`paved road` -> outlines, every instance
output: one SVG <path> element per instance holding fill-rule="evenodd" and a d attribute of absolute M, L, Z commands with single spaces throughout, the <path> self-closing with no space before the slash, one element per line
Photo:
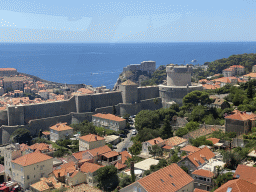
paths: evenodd
<path fill-rule="evenodd" d="M 132 132 L 132 131 L 131 129 L 127 135 L 127 138 L 124 138 L 124 141 L 123 141 L 118 144 L 117 145 L 117 149 L 114 151 L 121 152 L 123 148 L 127 148 L 128 151 L 128 148 L 132 146 L 133 142 L 131 140 L 132 135 L 133 137 Z"/>

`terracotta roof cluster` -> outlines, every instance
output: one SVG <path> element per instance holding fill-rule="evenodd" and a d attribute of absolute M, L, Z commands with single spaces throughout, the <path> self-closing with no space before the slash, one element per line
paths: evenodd
<path fill-rule="evenodd" d="M 122 164 L 124 164 L 127 159 L 132 157 L 131 156 L 127 151 L 126 151 L 122 151 L 124 152 L 120 152 L 122 161 Z"/>
<path fill-rule="evenodd" d="M 55 125 L 50 127 L 50 129 L 52 129 L 58 131 L 72 130 L 73 128 L 69 126 L 67 126 L 67 123 L 59 123 Z"/>
<path fill-rule="evenodd" d="M 179 150 L 184 151 L 185 151 L 189 153 L 193 153 L 200 150 L 200 149 L 191 145 L 188 145 L 184 147 Z"/>
<path fill-rule="evenodd" d="M 206 140 L 212 141 L 212 142 L 214 145 L 219 142 L 220 139 L 216 138 L 209 138 Z"/>
<path fill-rule="evenodd" d="M 146 142 L 152 145 L 159 144 L 163 143 L 165 141 L 160 137 L 155 138 L 150 140 L 144 142 Z"/>
<path fill-rule="evenodd" d="M 229 115 L 225 117 L 225 119 L 240 120 L 240 121 L 253 120 L 256 118 L 256 114 L 252 113 L 248 113 L 240 111 L 237 111 L 233 114 Z"/>
<path fill-rule="evenodd" d="M 165 145 L 173 147 L 181 144 L 188 141 L 187 140 L 187 139 L 182 138 L 177 136 L 173 136 L 175 137 L 172 137 L 168 139 L 166 139 L 164 143 L 165 143 Z"/>
<path fill-rule="evenodd" d="M 220 85 L 216 84 L 202 84 L 203 88 L 205 89 L 212 90 L 220 88 Z"/>
<path fill-rule="evenodd" d="M 94 134 L 87 134 L 89 135 L 81 136 L 80 139 L 88 142 L 93 142 L 101 140 L 104 140 L 104 138 Z"/>
<path fill-rule="evenodd" d="M 235 178 L 237 178 L 245 180 L 251 183 L 252 183 L 256 184 L 256 167 L 251 167 L 244 165 L 239 164 L 235 172 L 234 177 Z"/>
<path fill-rule="evenodd" d="M 104 153 L 101 155 L 107 158 L 109 158 L 114 157 L 119 155 L 119 153 L 115 151 L 112 151 Z"/>
<path fill-rule="evenodd" d="M 126 166 L 126 165 L 119 162 L 118 161 L 115 165 L 115 167 L 119 170 L 127 167 Z"/>
<path fill-rule="evenodd" d="M 69 189 L 65 192 L 101 192 L 103 191 L 96 188 L 89 186 L 89 184 L 83 184 L 85 183 L 78 185 L 77 185 L 72 188 Z"/>
<path fill-rule="evenodd" d="M 106 145 L 104 146 L 103 146 L 93 149 L 86 151 L 88 152 L 93 156 L 100 155 L 110 152 L 112 152 L 112 150 Z"/>
<path fill-rule="evenodd" d="M 14 160 L 12 160 L 12 163 L 14 163 L 18 164 L 22 166 L 27 166 L 38 163 L 44 161 L 51 159 L 53 158 L 49 156 L 39 152 L 32 152 L 34 153 L 30 153 L 20 157 Z"/>
<path fill-rule="evenodd" d="M 137 181 L 136 182 L 140 184 L 145 190 L 149 192 L 153 192 L 157 191 L 160 192 L 164 192 L 168 191 L 169 192 L 173 192 L 177 191 L 195 180 L 191 177 L 176 164 L 174 163 L 153 173 Z"/>
<path fill-rule="evenodd" d="M 100 168 L 104 166 L 102 166 L 97 164 L 85 162 L 80 168 L 81 172 L 87 173 L 91 172 L 89 173 L 94 173 L 96 171 Z"/>
<path fill-rule="evenodd" d="M 84 150 L 86 151 L 80 151 L 72 154 L 73 157 L 77 160 L 81 160 L 82 158 L 83 153 L 84 153 L 89 150 Z"/>
<path fill-rule="evenodd" d="M 42 132 L 42 134 L 48 136 L 46 135 L 50 135 L 50 132 L 46 131 Z"/>
<path fill-rule="evenodd" d="M 80 95 L 89 94 L 93 94 L 94 92 L 88 89 L 84 88 L 81 88 L 76 91 L 78 92 L 74 92 L 70 94 L 72 95 Z"/>
<path fill-rule="evenodd" d="M 98 113 L 94 115 L 91 116 L 100 118 L 104 119 L 106 119 L 116 121 L 122 122 L 120 121 L 126 121 L 126 120 L 120 117 L 116 116 L 112 114 L 106 114 Z"/>
<path fill-rule="evenodd" d="M 202 169 L 196 170 L 193 172 L 192 173 L 192 174 L 205 177 L 211 178 L 215 175 L 211 172 L 212 171 Z"/>
<path fill-rule="evenodd" d="M 17 71 L 17 69 L 13 68 L 0 68 L 0 71 Z"/>
<path fill-rule="evenodd" d="M 120 84 L 123 85 L 138 85 L 132 81 L 128 79 L 128 80 Z"/>
<path fill-rule="evenodd" d="M 77 170 L 76 167 L 75 163 L 71 161 L 72 162 L 66 163 L 60 166 L 60 169 L 57 169 L 53 171 L 54 176 L 57 178 L 67 176 L 68 172 L 71 175 Z"/>
<path fill-rule="evenodd" d="M 59 189 L 59 188 L 63 187 L 63 184 L 59 182 L 53 177 L 46 178 L 44 177 L 39 179 L 41 180 L 40 181 L 31 185 L 30 186 L 38 191 L 43 191 L 55 189 Z M 64 184 L 64 187 L 68 187 L 68 186 Z"/>
<path fill-rule="evenodd" d="M 256 185 L 242 179 L 234 179 L 236 180 L 231 180 L 224 184 L 222 186 L 215 190 L 215 192 L 251 192 L 255 191 L 256 187 Z"/>
<path fill-rule="evenodd" d="M 243 76 L 246 77 L 250 77 L 255 78 L 256 77 L 256 73 L 250 73 Z"/>
<path fill-rule="evenodd" d="M 244 68 L 244 66 L 240 65 L 234 65 L 230 66 L 230 68 Z"/>
<path fill-rule="evenodd" d="M 197 167 L 202 164 L 204 163 L 215 156 L 215 154 L 207 147 L 205 147 L 200 150 L 191 154 L 190 154 L 185 158 L 187 158 Z"/>

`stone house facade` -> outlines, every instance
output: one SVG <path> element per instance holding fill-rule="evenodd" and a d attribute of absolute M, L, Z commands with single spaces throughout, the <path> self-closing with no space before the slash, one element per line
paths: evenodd
<path fill-rule="evenodd" d="M 253 113 L 244 112 L 236 110 L 230 115 L 225 117 L 225 132 L 235 132 L 238 134 L 236 135 L 246 134 L 251 131 L 251 127 L 255 127 L 255 123 L 256 115 Z"/>
<path fill-rule="evenodd" d="M 92 115 L 92 121 L 95 126 L 102 127 L 116 131 L 123 130 L 126 126 L 126 120 L 117 116 L 110 114 L 106 114 L 98 113 L 94 115 Z"/>
<path fill-rule="evenodd" d="M 149 149 L 147 148 L 154 146 L 152 145 L 157 145 L 161 147 L 164 146 L 164 140 L 162 138 L 158 137 L 159 138 L 156 138 L 146 141 L 142 143 L 142 153 L 146 155 L 149 155 Z"/>
<path fill-rule="evenodd" d="M 89 150 L 97 148 L 105 145 L 105 140 L 104 138 L 97 135 L 91 134 L 83 136 L 82 135 L 79 139 L 79 151 Z"/>
<path fill-rule="evenodd" d="M 21 186 L 23 189 L 27 189 L 30 185 L 40 180 L 41 177 L 44 177 L 51 173 L 53 169 L 53 158 L 47 155 L 43 154 L 39 152 L 33 152 L 35 153 L 30 153 L 21 157 L 18 158 L 12 161 L 12 180 L 18 182 Z"/>
<path fill-rule="evenodd" d="M 58 140 L 65 139 L 73 136 L 73 128 L 69 126 L 67 126 L 67 123 L 59 123 L 49 128 L 50 130 L 50 140 L 54 142 Z"/>
<path fill-rule="evenodd" d="M 177 163 L 180 167 L 183 166 L 187 168 L 188 169 L 188 173 L 190 174 L 201 167 L 202 166 L 209 162 L 209 160 L 216 156 L 215 155 L 208 147 L 204 147 L 204 148 L 200 150 L 190 154 L 181 160 Z"/>
<path fill-rule="evenodd" d="M 211 171 L 200 169 L 201 170 L 197 170 L 193 172 L 192 171 L 192 175 L 191 173 L 193 180 L 194 178 L 194 188 L 196 188 L 208 191 L 212 190 L 212 189 L 214 185 L 213 177 L 214 175 Z"/>

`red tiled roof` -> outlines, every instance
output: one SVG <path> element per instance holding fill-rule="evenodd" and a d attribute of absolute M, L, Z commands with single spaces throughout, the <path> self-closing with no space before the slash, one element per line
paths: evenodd
<path fill-rule="evenodd" d="M 104 166 L 102 166 L 97 164 L 85 162 L 80 168 L 81 171 L 87 173 L 89 172 L 92 173 L 96 171 L 100 168 Z"/>
<path fill-rule="evenodd" d="M 173 147 L 183 143 L 187 141 L 188 140 L 177 136 L 173 136 L 175 137 L 172 137 L 168 139 L 165 140 L 165 145 L 172 146 Z"/>
<path fill-rule="evenodd" d="M 94 115 L 91 116 L 96 117 L 98 117 L 99 118 L 111 120 L 116 121 L 123 122 L 121 121 L 126 121 L 126 120 L 120 117 L 116 116 L 112 114 L 106 114 L 98 113 Z"/>
<path fill-rule="evenodd" d="M 204 147 L 204 148 L 198 151 L 188 155 L 187 157 L 197 168 L 199 165 L 199 161 L 202 165 L 205 161 L 203 158 L 203 156 L 208 160 L 214 157 L 215 155 L 208 147 Z"/>
<path fill-rule="evenodd" d="M 53 158 L 49 156 L 39 152 L 32 152 L 34 153 L 30 153 L 20 157 L 14 160 L 12 160 L 12 163 L 14 163 L 18 164 L 22 166 L 26 166 L 34 164 L 47 160 L 51 159 Z"/>
<path fill-rule="evenodd" d="M 191 173 L 193 174 L 206 177 L 212 178 L 214 175 L 211 171 L 207 170 L 199 169 L 200 170 L 196 170 L 193 172 Z"/>
<path fill-rule="evenodd" d="M 151 192 L 174 192 L 194 181 L 192 177 L 191 177 L 184 171 L 175 163 L 172 164 L 153 173 L 137 181 L 146 191 Z"/>
<path fill-rule="evenodd" d="M 128 79 L 128 80 L 120 84 L 123 85 L 138 85 L 132 81 Z"/>
<path fill-rule="evenodd" d="M 163 143 L 164 141 L 161 137 L 157 137 L 159 138 L 155 138 L 147 141 L 145 141 L 151 144 L 151 145 L 160 144 L 158 143 Z"/>
<path fill-rule="evenodd" d="M 115 166 L 118 170 L 122 169 L 126 167 L 126 165 L 118 162 L 115 164 Z"/>
<path fill-rule="evenodd" d="M 53 173 L 56 178 L 60 177 L 58 176 L 62 177 L 67 175 L 67 173 L 74 173 L 75 169 L 76 171 L 75 164 L 74 162 L 68 162 L 70 163 L 66 163 L 60 166 L 62 168 L 54 170 Z"/>
<path fill-rule="evenodd" d="M 50 132 L 46 131 L 45 131 L 41 133 L 45 135 L 50 135 Z"/>
<path fill-rule="evenodd" d="M 85 88 L 81 88 L 76 91 L 79 92 L 83 94 L 93 94 L 94 92 L 88 89 Z"/>
<path fill-rule="evenodd" d="M 44 143 L 36 143 L 28 147 L 29 148 L 34 151 L 36 152 L 41 151 L 39 152 L 46 150 L 50 150 L 50 146 L 48 144 Z"/>
<path fill-rule="evenodd" d="M 65 125 L 68 123 L 59 123 L 49 128 L 57 131 L 59 131 L 69 130 L 74 129 L 72 127 Z"/>
<path fill-rule="evenodd" d="M 0 68 L 0 71 L 17 71 L 17 69 L 13 68 Z"/>
<path fill-rule="evenodd" d="M 256 115 L 254 113 L 248 114 L 245 112 L 237 111 L 233 114 L 229 115 L 224 118 L 226 119 L 239 120 L 243 121 L 251 119 L 255 119 L 256 117 Z"/>
<path fill-rule="evenodd" d="M 250 73 L 243 76 L 248 77 L 256 78 L 254 77 L 256 77 L 256 73 Z"/>
<path fill-rule="evenodd" d="M 192 153 L 200 150 L 200 148 L 195 147 L 191 145 L 188 145 L 184 147 L 179 150 L 184 151 Z"/>
<path fill-rule="evenodd" d="M 212 141 L 213 145 L 214 144 L 218 143 L 220 139 L 216 138 L 209 138 L 206 140 Z"/>
<path fill-rule="evenodd" d="M 122 164 L 124 164 L 127 159 L 132 157 L 131 156 L 127 151 L 126 151 L 122 151 L 124 152 L 120 152 L 122 161 Z"/>
<path fill-rule="evenodd" d="M 239 164 L 235 172 L 234 177 L 237 178 L 245 180 L 251 183 L 252 183 L 256 184 L 256 167 L 251 167 L 244 165 Z"/>
<path fill-rule="evenodd" d="M 71 154 L 76 158 L 74 159 L 81 160 L 82 158 L 83 153 L 87 152 L 88 151 L 90 150 L 84 150 L 86 151 L 81 151 Z"/>
<path fill-rule="evenodd" d="M 104 146 L 103 146 L 93 149 L 87 151 L 93 156 L 99 155 L 109 152 L 113 151 L 106 145 Z"/>
<path fill-rule="evenodd" d="M 104 153 L 103 156 L 107 158 L 111 158 L 112 157 L 117 156 L 120 154 L 118 152 L 114 151 L 109 151 L 111 152 Z"/>
<path fill-rule="evenodd" d="M 102 140 L 104 140 L 104 138 L 94 134 L 87 134 L 89 135 L 81 136 L 80 139 L 81 139 L 88 142 L 92 142 Z"/>
<path fill-rule="evenodd" d="M 220 88 L 220 85 L 204 84 L 202 84 L 202 85 L 204 89 L 209 89 L 207 90 L 212 89 L 214 89 L 212 90 Z"/>
<path fill-rule="evenodd" d="M 234 65 L 230 66 L 230 68 L 244 68 L 244 66 L 238 65 Z"/>
<path fill-rule="evenodd" d="M 256 187 L 256 185 L 242 179 L 234 179 L 236 180 L 231 180 L 224 184 L 222 186 L 215 190 L 215 192 L 227 192 L 227 189 L 230 188 L 232 189 L 231 192 L 251 192 L 255 191 Z"/>

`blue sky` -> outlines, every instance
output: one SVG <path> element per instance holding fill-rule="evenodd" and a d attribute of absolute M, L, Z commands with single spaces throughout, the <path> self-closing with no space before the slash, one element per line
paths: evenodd
<path fill-rule="evenodd" d="M 138 42 L 183 42 L 236 41 L 256 41 L 255 18 L 256 0 L 217 0 L 213 1 L 199 0 L 185 0 L 175 1 L 171 0 L 143 1 L 111 1 L 95 0 L 91 1 L 79 0 L 32 0 L 2 0 L 0 3 L 0 42 L 109 42 L 113 43 Z"/>

